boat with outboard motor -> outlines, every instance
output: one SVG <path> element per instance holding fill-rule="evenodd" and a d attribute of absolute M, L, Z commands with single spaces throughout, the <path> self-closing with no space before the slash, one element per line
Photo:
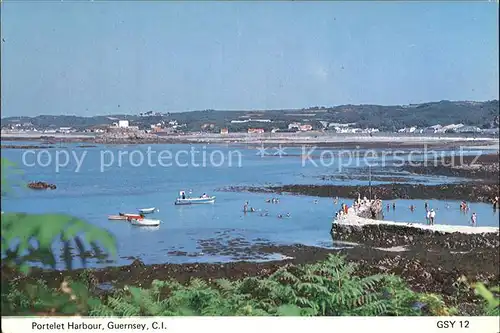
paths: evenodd
<path fill-rule="evenodd" d="M 184 205 L 199 204 L 203 204 L 214 203 L 216 198 L 215 196 L 208 196 L 205 192 L 202 196 L 194 198 L 188 197 L 187 198 L 184 191 L 180 191 L 179 196 L 175 201 L 174 204 L 177 205 Z"/>

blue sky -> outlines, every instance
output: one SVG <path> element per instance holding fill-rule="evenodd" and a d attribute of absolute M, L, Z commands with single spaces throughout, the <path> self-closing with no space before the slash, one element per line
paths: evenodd
<path fill-rule="evenodd" d="M 210 109 L 269 109 L 350 104 L 403 104 L 445 100 L 483 100 L 498 99 L 499 81 L 498 54 L 498 3 L 380 2 L 266 2 L 101 2 L 18 2 L 3 0 L 2 13 L 2 116 L 52 114 L 96 115 L 101 114 Z"/>

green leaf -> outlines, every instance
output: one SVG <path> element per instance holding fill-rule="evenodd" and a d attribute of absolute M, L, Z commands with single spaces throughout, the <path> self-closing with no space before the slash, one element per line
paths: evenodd
<path fill-rule="evenodd" d="M 277 315 L 280 316 L 300 316 L 301 314 L 301 308 L 298 307 L 294 305 L 286 304 L 285 305 L 281 305 L 281 306 L 277 308 Z"/>

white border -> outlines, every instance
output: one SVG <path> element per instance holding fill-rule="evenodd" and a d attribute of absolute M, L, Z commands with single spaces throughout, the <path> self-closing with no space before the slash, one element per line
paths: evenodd
<path fill-rule="evenodd" d="M 186 332 L 219 333 L 226 333 L 284 332 L 288 333 L 297 332 L 319 332 L 347 332 L 351 333 L 364 332 L 405 333 L 449 332 L 500 333 L 499 317 L 131 317 L 127 318 L 113 317 L 2 317 L 2 333 L 57 332 L 70 332 L 75 333 L 82 332 L 159 332 L 182 333 Z M 109 323 L 144 325 L 144 328 L 130 329 L 118 328 L 112 329 L 108 327 Z M 68 323 L 100 325 L 97 329 L 68 329 Z M 33 327 L 34 323 L 58 326 L 52 328 L 48 327 L 39 329 Z M 152 327 L 156 322 L 156 330 Z M 63 330 L 60 325 L 65 325 Z"/>

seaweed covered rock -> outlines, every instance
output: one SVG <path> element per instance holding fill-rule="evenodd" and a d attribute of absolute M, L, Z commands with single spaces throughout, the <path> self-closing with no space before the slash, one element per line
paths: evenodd
<path fill-rule="evenodd" d="M 456 251 L 469 251 L 477 249 L 498 249 L 500 246 L 500 240 L 499 233 L 470 234 L 455 232 L 450 233 L 431 230 L 427 230 L 409 226 L 399 226 L 382 224 L 351 225 L 338 223 L 332 224 L 331 234 L 333 239 L 339 241 L 346 241 L 353 242 L 375 247 L 388 247 L 401 246 L 413 248 L 419 248 L 428 250 L 433 249 L 444 249 Z"/>
<path fill-rule="evenodd" d="M 39 190 L 52 189 L 50 190 L 56 189 L 56 185 L 47 183 L 45 182 L 39 181 L 37 182 L 30 182 L 28 185 L 29 188 Z"/>

